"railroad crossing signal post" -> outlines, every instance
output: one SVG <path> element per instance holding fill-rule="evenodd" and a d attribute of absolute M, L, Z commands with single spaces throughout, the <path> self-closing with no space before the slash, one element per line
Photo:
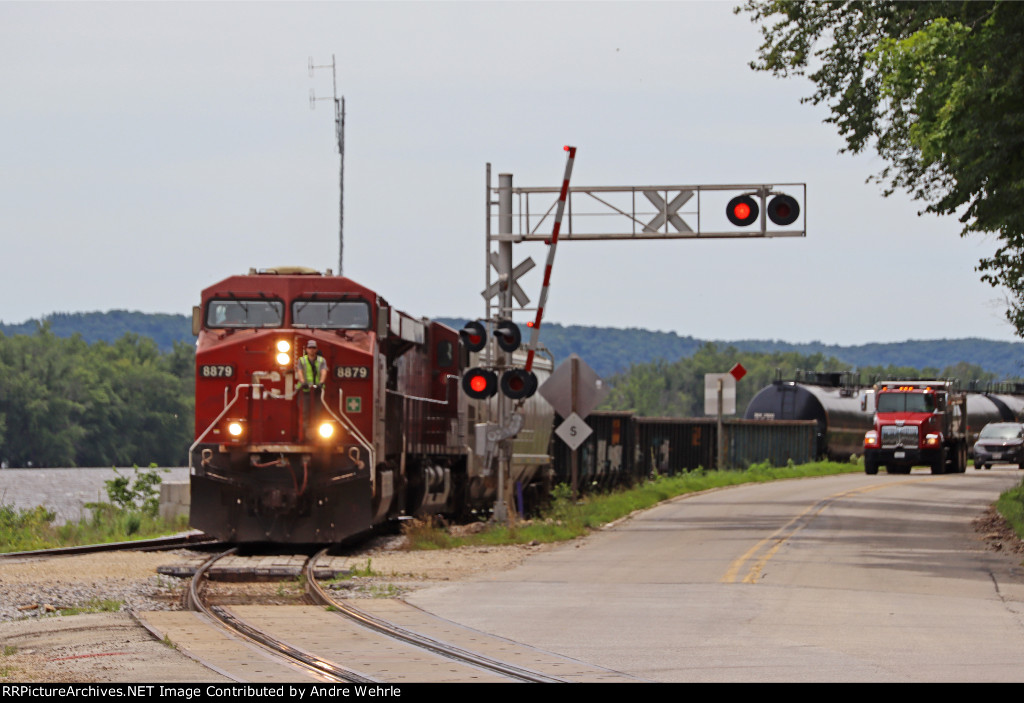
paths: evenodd
<path fill-rule="evenodd" d="M 564 147 L 570 153 L 561 187 L 513 187 L 512 174 L 499 174 L 497 187 L 492 186 L 491 163 L 486 164 L 486 181 L 485 306 L 485 319 L 490 325 L 502 320 L 513 320 L 513 312 L 525 312 L 530 301 L 516 280 L 535 265 L 530 257 L 513 266 L 513 244 L 544 242 L 550 246 L 536 325 L 542 314 L 563 212 L 568 214 L 563 240 L 602 240 L 687 239 L 806 237 L 806 183 L 709 185 L 633 186 L 568 186 L 576 147 Z M 499 494 L 495 507 L 495 519 L 506 519 L 505 482 L 512 464 L 512 439 L 502 439 L 498 450 Z M 513 358 L 489 347 L 485 355 L 485 366 L 501 371 L 512 367 Z M 512 428 L 513 412 L 510 398 L 502 396 L 497 399 L 497 420 L 502 428 Z M 538 329 L 533 330 L 526 370 L 530 370 Z M 552 235 L 540 231 L 550 216 L 553 224 Z M 491 231 L 497 205 L 497 233 Z M 492 268 L 498 277 L 492 282 Z"/>

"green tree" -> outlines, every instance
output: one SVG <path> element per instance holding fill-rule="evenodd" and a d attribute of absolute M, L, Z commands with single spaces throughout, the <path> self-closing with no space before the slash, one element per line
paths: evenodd
<path fill-rule="evenodd" d="M 1024 5 L 1000 0 L 985 2 L 802 2 L 798 0 L 749 0 L 736 11 L 745 12 L 761 27 L 763 42 L 753 68 L 780 76 L 807 75 L 816 87 L 806 101 L 826 105 L 832 112 L 828 119 L 847 142 L 844 151 L 858 153 L 872 146 L 887 164 L 875 179 L 884 184 L 886 196 L 900 188 L 926 204 L 924 211 L 942 215 L 957 214 L 964 225 L 962 233 L 994 232 L 1000 243 L 994 255 L 978 262 L 983 281 L 1009 290 L 1007 317 L 1024 337 L 1024 213 L 1018 205 L 1024 190 L 1024 80 Z"/>

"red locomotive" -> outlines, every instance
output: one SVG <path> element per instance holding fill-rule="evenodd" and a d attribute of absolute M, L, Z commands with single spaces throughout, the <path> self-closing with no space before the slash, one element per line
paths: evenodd
<path fill-rule="evenodd" d="M 496 482 L 488 462 L 476 455 L 473 428 L 491 414 L 487 401 L 471 401 L 459 392 L 459 380 L 470 359 L 455 330 L 426 319 L 416 319 L 392 308 L 381 296 L 349 279 L 300 268 L 276 268 L 228 278 L 202 291 L 201 305 L 193 309 L 193 331 L 197 334 L 195 442 L 190 449 L 192 526 L 233 542 L 333 543 L 400 515 L 457 514 L 485 505 L 496 496 Z M 538 396 L 526 402 L 527 429 L 515 443 L 511 480 L 525 484 L 537 481 L 548 463 L 551 410 Z M 311 340 L 328 369 L 323 384 L 315 362 L 302 359 Z"/>

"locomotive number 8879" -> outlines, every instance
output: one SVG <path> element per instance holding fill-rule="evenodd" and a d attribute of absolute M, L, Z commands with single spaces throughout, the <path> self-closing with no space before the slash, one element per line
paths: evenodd
<path fill-rule="evenodd" d="M 195 440 L 190 449 L 191 524 L 204 532 L 234 542 L 333 543 L 399 515 L 458 514 L 493 501 L 498 486 L 490 469 L 473 451 L 472 427 L 490 416 L 488 402 L 467 400 L 458 391 L 460 377 L 470 360 L 455 330 L 430 320 L 413 318 L 392 308 L 374 292 L 349 279 L 302 268 L 276 268 L 228 278 L 202 291 L 201 305 L 193 309 L 193 332 L 197 334 Z M 527 484 L 540 480 L 550 461 L 547 452 L 551 429 L 551 408 L 537 396 L 526 403 L 527 429 L 514 444 L 512 479 Z M 311 341 L 326 364 L 326 379 L 310 378 L 302 358 Z"/>

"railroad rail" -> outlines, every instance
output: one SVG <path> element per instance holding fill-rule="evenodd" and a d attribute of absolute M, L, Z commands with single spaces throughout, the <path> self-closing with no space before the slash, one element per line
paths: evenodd
<path fill-rule="evenodd" d="M 565 680 L 478 654 L 412 631 L 372 615 L 343 600 L 333 599 L 314 577 L 315 563 L 329 550 L 323 549 L 306 562 L 305 569 L 306 593 L 318 604 L 331 607 L 334 612 L 372 630 L 414 646 L 453 660 L 461 662 L 505 676 L 518 681 L 538 683 L 565 683 Z"/>
<path fill-rule="evenodd" d="M 202 532 L 195 531 L 183 534 L 140 540 L 50 548 L 25 551 L 0 553 L 0 559 L 9 558 L 43 557 L 97 553 L 112 551 L 162 551 L 191 546 L 201 545 L 205 547 L 214 546 L 221 543 L 215 538 Z"/>
<path fill-rule="evenodd" d="M 375 683 L 375 681 L 332 662 L 326 661 L 296 648 L 271 636 L 265 632 L 251 626 L 230 614 L 225 609 L 207 604 L 201 595 L 202 585 L 205 581 L 207 572 L 213 564 L 223 557 L 237 553 L 237 548 L 231 548 L 210 558 L 197 570 L 191 582 L 187 595 L 187 606 L 193 610 L 203 613 L 232 634 L 252 643 L 293 665 L 305 670 L 316 677 L 339 683 Z"/>
<path fill-rule="evenodd" d="M 329 551 L 325 549 L 305 559 L 301 573 L 305 580 L 305 598 L 312 605 L 283 607 L 296 609 L 284 615 L 279 609 L 283 606 L 219 606 L 213 604 L 213 595 L 206 588 L 211 569 L 219 561 L 237 553 L 236 547 L 210 557 L 196 570 L 186 595 L 186 606 L 210 624 L 253 647 L 269 652 L 272 658 L 319 680 L 358 683 L 393 683 L 410 680 L 564 683 L 581 676 L 593 681 L 609 677 L 622 680 L 621 675 L 520 645 L 496 640 L 506 655 L 510 644 L 520 653 L 532 651 L 540 656 L 531 666 L 547 666 L 547 672 L 501 660 L 489 655 L 486 644 L 481 652 L 475 645 L 467 648 L 453 644 L 456 640 L 443 641 L 414 625 L 419 631 L 367 612 L 343 600 L 332 598 L 316 578 L 318 561 Z M 571 678 L 562 678 L 561 673 L 569 673 Z"/>

